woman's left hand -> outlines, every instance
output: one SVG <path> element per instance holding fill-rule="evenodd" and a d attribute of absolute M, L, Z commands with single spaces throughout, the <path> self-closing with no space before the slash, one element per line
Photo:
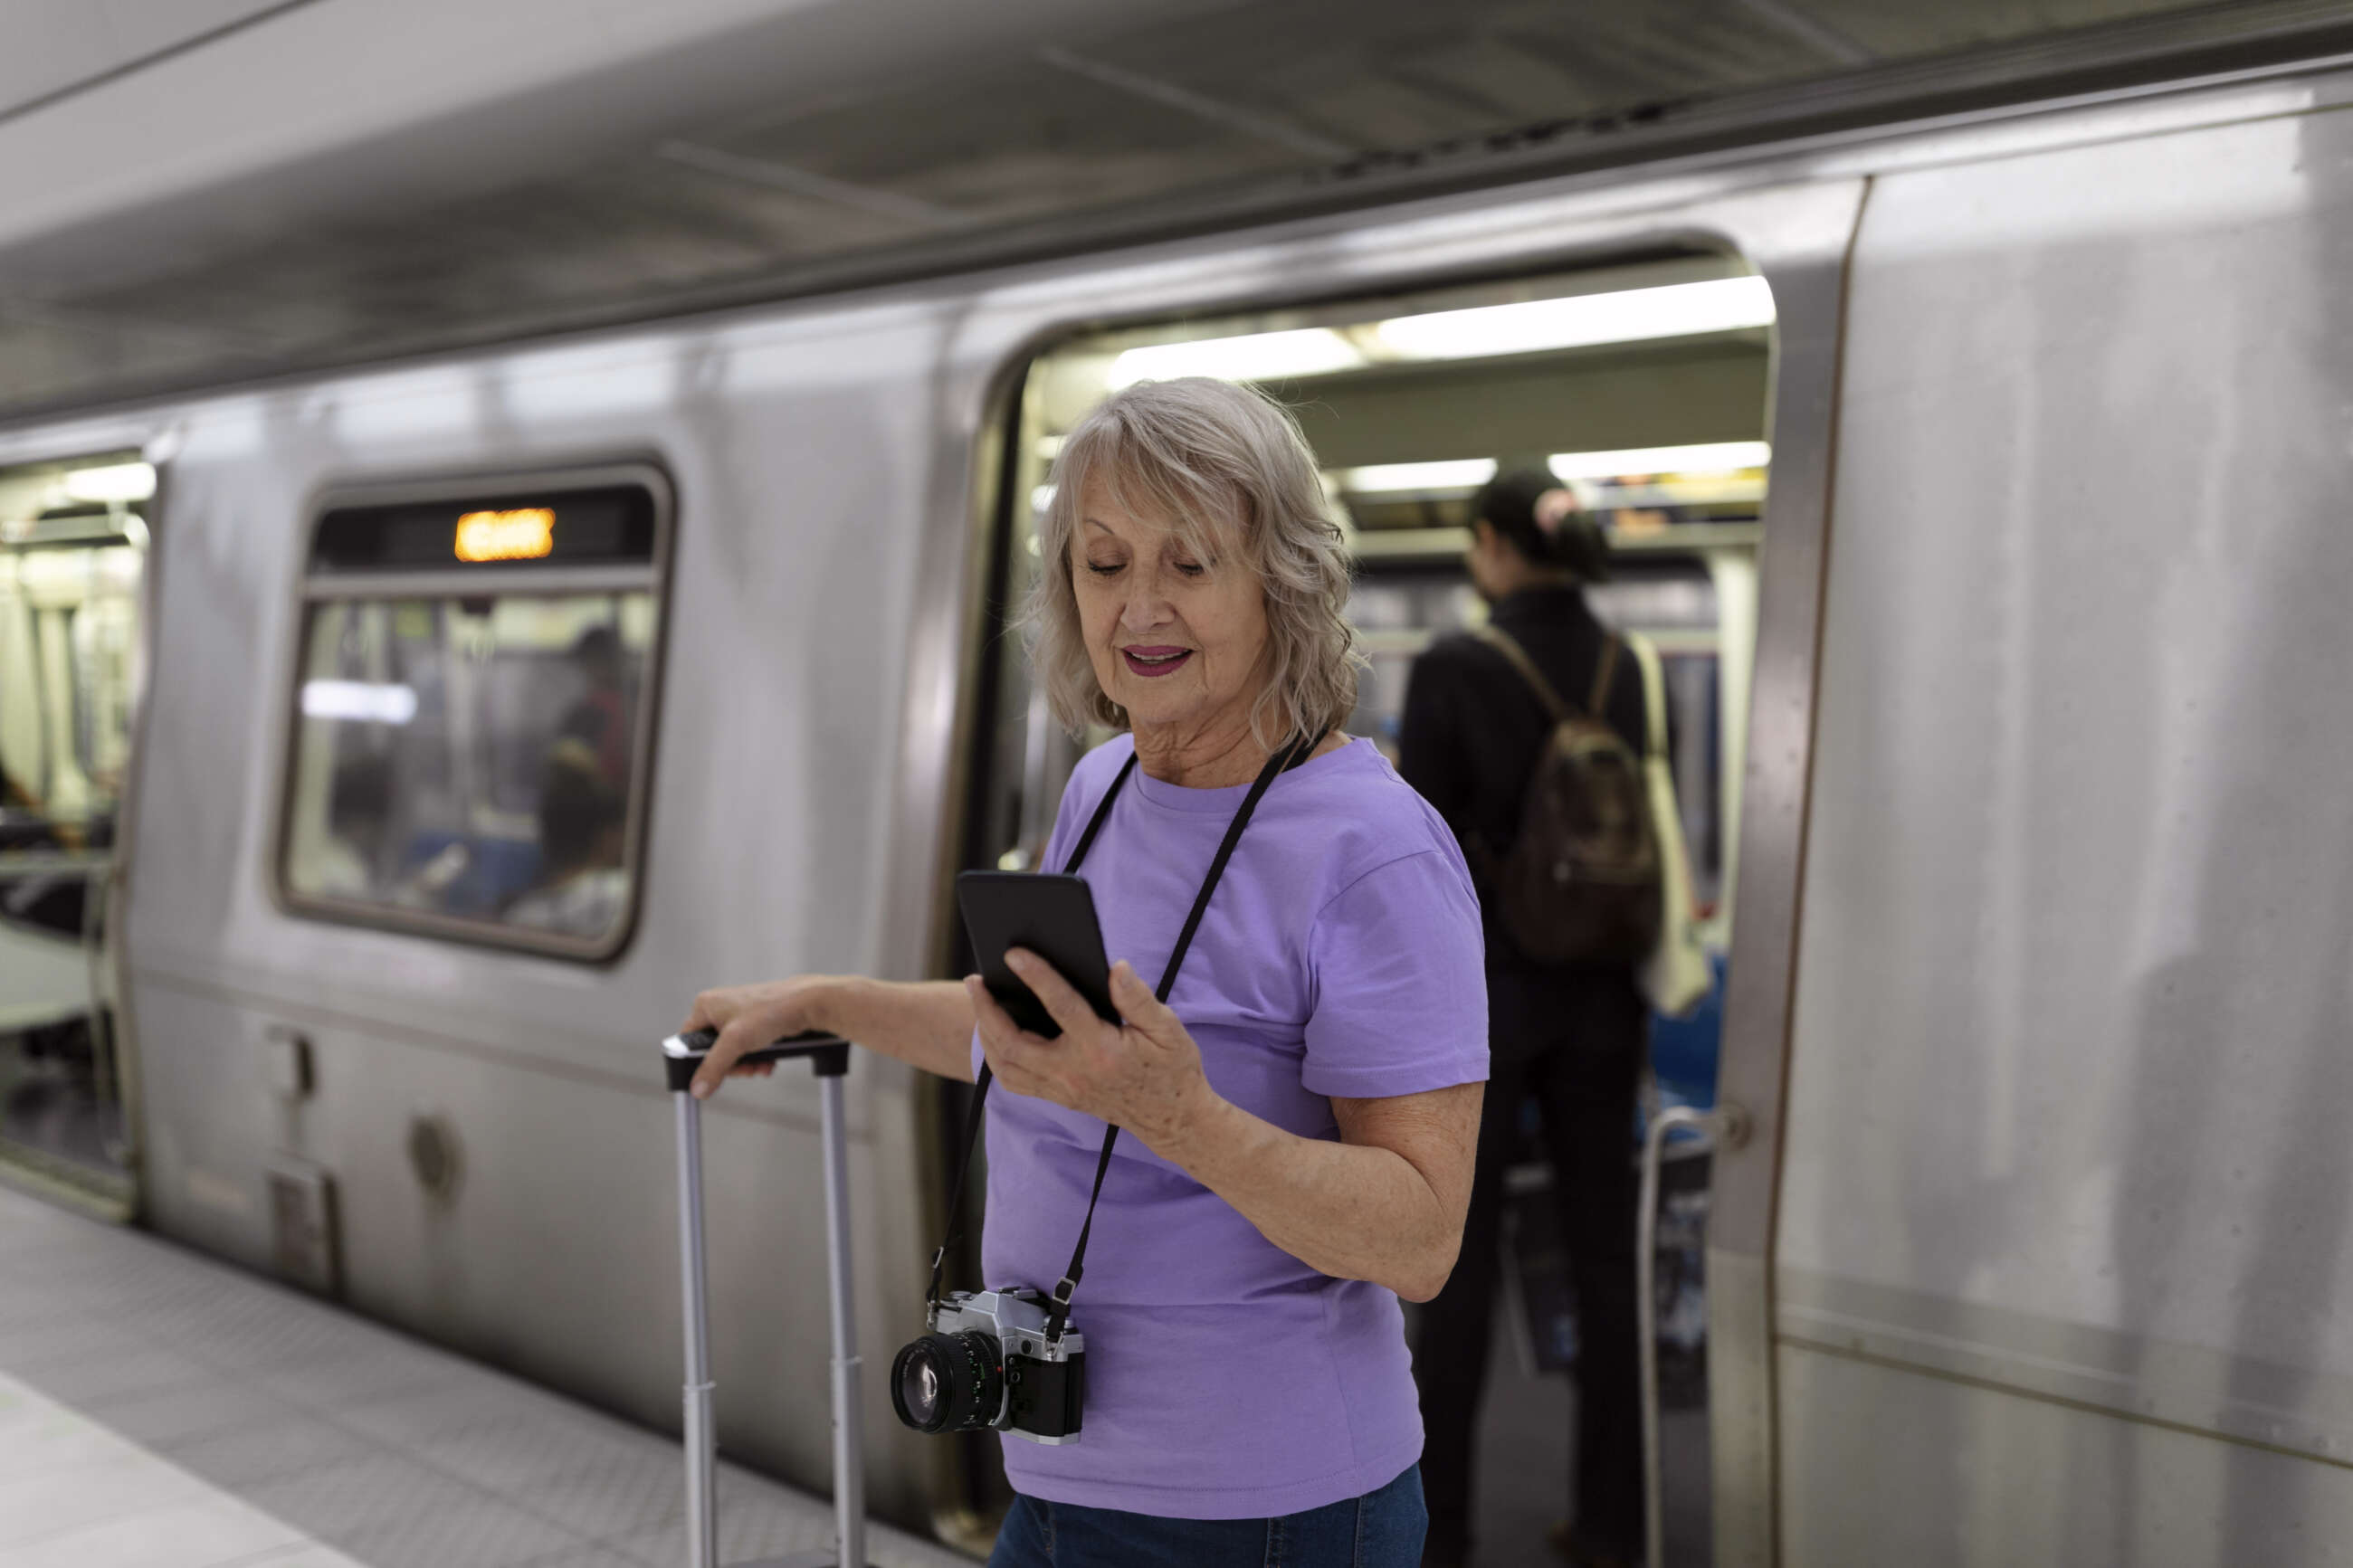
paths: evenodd
<path fill-rule="evenodd" d="M 1126 1022 L 1108 1023 L 1049 963 L 1025 949 L 1008 951 L 1007 963 L 1062 1028 L 1060 1037 L 1050 1040 L 1022 1029 L 991 996 L 978 975 L 966 977 L 984 1051 L 996 1078 L 1015 1093 L 1043 1099 L 1120 1127 L 1165 1156 L 1216 1099 L 1204 1072 L 1198 1047 L 1172 1010 L 1159 1001 L 1124 960 L 1112 966 L 1110 997 Z"/>

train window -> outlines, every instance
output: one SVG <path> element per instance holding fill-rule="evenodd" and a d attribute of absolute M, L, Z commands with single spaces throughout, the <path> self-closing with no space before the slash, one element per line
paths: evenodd
<path fill-rule="evenodd" d="M 512 486 L 342 498 L 328 504 L 312 535 L 291 716 L 288 795 L 280 849 L 280 889 L 289 906 L 309 912 L 590 959 L 610 956 L 627 938 L 638 883 L 667 517 L 667 489 L 656 473 L 631 469 Z"/>
<path fill-rule="evenodd" d="M 153 493 L 153 472 L 133 454 L 0 477 L 0 816 L 26 819 L 81 837 L 109 838 L 130 748 L 130 717 L 140 592 L 147 535 L 143 519 L 132 507 Z M 10 507 L 11 490 L 24 494 L 25 504 Z"/>
<path fill-rule="evenodd" d="M 144 514 L 157 476 L 135 450 L 0 470 L 0 1163 L 23 1166 L 111 1197 L 128 1190 L 121 1085 L 115 1051 L 116 983 L 107 947 L 118 807 L 131 758 L 148 532 Z"/>

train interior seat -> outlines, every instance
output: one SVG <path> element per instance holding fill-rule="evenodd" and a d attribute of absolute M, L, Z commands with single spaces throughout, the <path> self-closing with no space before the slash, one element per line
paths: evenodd
<path fill-rule="evenodd" d="M 455 867 L 458 874 L 439 883 L 438 902 L 445 911 L 462 916 L 492 917 L 538 879 L 543 857 L 536 839 L 440 828 L 418 831 L 408 839 L 399 856 L 399 874 L 406 881 L 433 867 Z"/>

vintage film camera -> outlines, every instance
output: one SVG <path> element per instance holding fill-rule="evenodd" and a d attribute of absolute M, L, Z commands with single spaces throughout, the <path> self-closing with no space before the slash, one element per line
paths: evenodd
<path fill-rule="evenodd" d="M 1076 1443 L 1081 1429 L 1084 1376 L 1084 1337 L 1066 1329 L 1057 1340 L 1048 1338 L 1048 1302 L 1039 1291 L 1021 1289 L 951 1293 L 929 1310 L 931 1331 L 905 1345 L 894 1361 L 891 1387 L 894 1409 L 903 1424 L 926 1434 L 995 1428 L 1045 1445 Z"/>

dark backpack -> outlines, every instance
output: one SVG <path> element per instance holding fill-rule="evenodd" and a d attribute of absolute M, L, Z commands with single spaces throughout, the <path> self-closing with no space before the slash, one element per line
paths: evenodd
<path fill-rule="evenodd" d="M 1525 956 L 1544 963 L 1634 963 L 1647 956 L 1657 942 L 1662 921 L 1662 867 L 1641 760 L 1606 720 L 1606 703 L 1621 644 L 1614 635 L 1605 644 L 1586 712 L 1570 710 L 1519 644 L 1491 625 L 1479 634 L 1511 662 L 1543 701 L 1554 722 L 1525 790 L 1517 837 L 1504 854 L 1484 856 L 1502 931 Z"/>

